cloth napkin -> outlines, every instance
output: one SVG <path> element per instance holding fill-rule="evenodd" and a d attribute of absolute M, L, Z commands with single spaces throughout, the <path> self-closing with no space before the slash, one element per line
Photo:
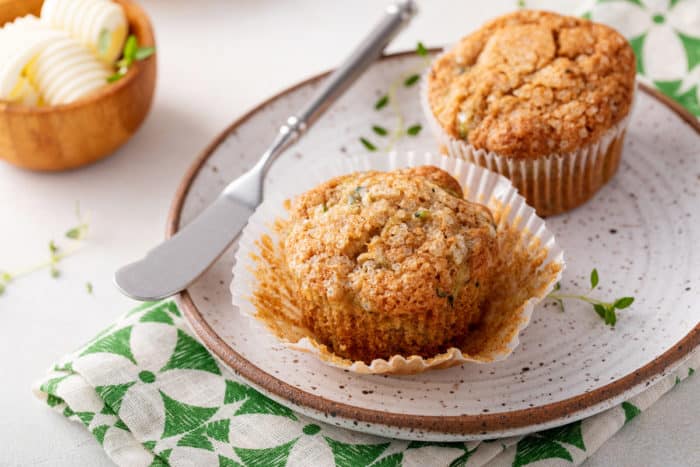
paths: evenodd
<path fill-rule="evenodd" d="M 134 309 L 75 352 L 63 357 L 33 389 L 36 396 L 71 420 L 84 424 L 117 464 L 127 466 L 268 466 L 325 465 L 378 467 L 439 465 L 462 466 L 521 466 L 537 461 L 547 466 L 580 464 L 623 426 L 700 367 L 700 352 L 696 351 L 675 372 L 632 399 L 592 417 L 562 427 L 524 436 L 485 442 L 447 443 L 412 442 L 384 439 L 337 428 L 304 417 L 271 400 L 236 379 L 191 335 L 174 301 L 145 304 Z M 555 10 L 570 14 L 577 14 L 614 26 L 628 38 L 637 55 L 639 78 L 653 85 L 699 117 L 700 48 L 700 0 L 604 0 L 580 2 L 562 2 L 558 0 L 518 0 L 513 6 Z"/>
<path fill-rule="evenodd" d="M 580 464 L 628 422 L 700 367 L 700 352 L 695 352 L 681 367 L 641 394 L 618 406 L 584 420 L 561 427 L 529 435 L 485 442 L 443 443 L 399 441 L 356 433 L 316 421 L 295 413 L 240 382 L 192 336 L 175 302 L 171 300 L 146 304 L 127 313 L 95 338 L 61 360 L 34 389 L 35 395 L 69 419 L 83 424 L 101 444 L 111 459 L 122 466 L 308 466 L 371 466 L 376 467 L 441 465 L 448 466 L 520 466 L 545 459 L 550 466 Z"/>

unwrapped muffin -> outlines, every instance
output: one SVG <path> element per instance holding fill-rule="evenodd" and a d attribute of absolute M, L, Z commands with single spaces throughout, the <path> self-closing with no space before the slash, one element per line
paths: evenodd
<path fill-rule="evenodd" d="M 363 172 L 335 178 L 296 198 L 292 209 L 288 232 L 284 242 L 284 256 L 301 310 L 301 323 L 335 354 L 347 359 L 366 362 L 399 354 L 432 357 L 454 346 L 480 318 L 483 302 L 491 283 L 496 255 L 496 225 L 488 207 L 465 201 L 459 183 L 447 173 L 435 167 L 419 167 L 389 172 Z"/>
<path fill-rule="evenodd" d="M 540 215 L 552 215 L 576 207 L 591 197 L 615 172 L 619 163 L 624 133 L 632 103 L 635 86 L 635 57 L 632 49 L 624 37 L 609 27 L 583 19 L 544 12 L 523 10 L 495 19 L 465 38 L 435 60 L 428 73 L 423 90 L 423 105 L 442 149 L 449 155 L 466 159 L 507 176 Z"/>

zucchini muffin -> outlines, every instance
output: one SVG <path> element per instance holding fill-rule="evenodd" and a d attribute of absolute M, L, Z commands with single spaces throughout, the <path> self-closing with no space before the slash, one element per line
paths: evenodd
<path fill-rule="evenodd" d="M 586 201 L 614 175 L 619 163 L 625 129 L 633 100 L 636 68 L 633 50 L 623 36 L 609 27 L 580 18 L 564 16 L 546 12 L 523 10 L 495 19 L 461 40 L 451 49 L 437 58 L 428 73 L 423 90 L 423 104 L 444 153 L 471 161 L 507 176 L 540 215 L 553 215 L 575 207 Z"/>
<path fill-rule="evenodd" d="M 465 201 L 459 183 L 447 173 L 435 167 L 426 166 L 389 172 L 363 172 L 335 178 L 300 196 L 293 204 L 288 232 L 283 244 L 285 262 L 293 282 L 297 300 L 300 304 L 302 324 L 335 354 L 349 359 L 368 363 L 377 358 L 389 358 L 394 355 L 431 357 L 447 350 L 480 319 L 482 304 L 491 283 L 496 255 L 496 225 L 488 207 Z"/>

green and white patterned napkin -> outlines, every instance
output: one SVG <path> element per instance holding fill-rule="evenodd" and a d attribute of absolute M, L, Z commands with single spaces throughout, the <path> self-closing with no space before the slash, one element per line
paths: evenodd
<path fill-rule="evenodd" d="M 117 464 L 127 466 L 169 465 L 270 466 L 325 465 L 382 467 L 438 465 L 463 466 L 521 466 L 537 461 L 549 466 L 580 464 L 628 422 L 700 367 L 700 352 L 696 352 L 678 370 L 633 399 L 590 418 L 558 428 L 524 436 L 485 442 L 449 443 L 404 442 L 364 435 L 317 422 L 295 413 L 238 381 L 191 335 L 173 300 L 146 304 L 130 312 L 77 351 L 63 358 L 34 389 L 36 396 L 68 418 L 83 423 Z M 641 1 L 637 0 L 588 1 L 583 3 L 540 0 L 518 1 L 517 5 L 579 14 L 615 26 L 630 40 L 637 55 L 640 76 L 700 117 L 698 90 L 700 83 L 700 0 Z"/>
<path fill-rule="evenodd" d="M 460 466 L 505 465 L 519 466 L 546 459 L 550 466 L 580 464 L 630 420 L 695 371 L 700 364 L 700 353 L 696 352 L 684 365 L 645 392 L 616 407 L 582 421 L 530 435 L 487 442 L 441 443 L 399 441 L 356 433 L 309 419 L 271 400 L 239 381 L 210 354 L 191 334 L 174 301 L 146 304 L 131 311 L 77 351 L 63 358 L 34 389 L 36 396 L 71 420 L 82 423 L 102 445 L 112 460 L 122 466 L 304 466 L 385 467 L 439 465 Z"/>

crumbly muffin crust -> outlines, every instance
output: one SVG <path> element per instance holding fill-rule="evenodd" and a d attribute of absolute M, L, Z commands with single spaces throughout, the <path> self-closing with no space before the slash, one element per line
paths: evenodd
<path fill-rule="evenodd" d="M 488 290 L 496 251 L 496 226 L 488 207 L 464 201 L 459 183 L 447 173 L 434 167 L 421 167 L 390 172 L 363 172 L 333 179 L 302 195 L 294 202 L 288 232 L 284 241 L 285 260 L 301 304 L 303 324 L 335 353 L 343 357 L 368 362 L 398 354 L 430 357 L 446 350 L 479 319 L 482 301 Z"/>
<path fill-rule="evenodd" d="M 598 140 L 604 132 L 624 118 L 629 112 L 634 91 L 636 70 L 633 50 L 623 36 L 609 27 L 583 19 L 546 12 L 523 10 L 497 18 L 463 39 L 454 47 L 435 61 L 428 76 L 428 101 L 433 113 L 444 130 L 454 138 L 463 139 L 473 146 L 513 158 L 536 158 L 543 155 L 572 152 Z"/>

